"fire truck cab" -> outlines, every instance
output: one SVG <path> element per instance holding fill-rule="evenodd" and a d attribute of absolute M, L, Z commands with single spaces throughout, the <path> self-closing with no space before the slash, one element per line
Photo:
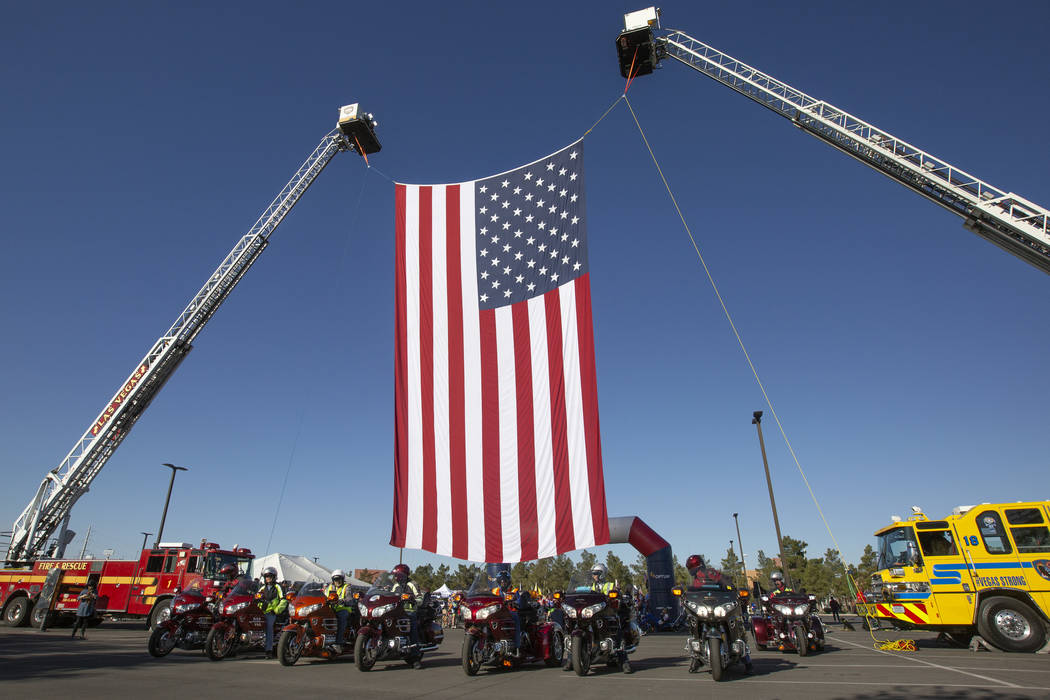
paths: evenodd
<path fill-rule="evenodd" d="M 77 596 L 92 579 L 97 583 L 96 624 L 104 614 L 143 618 L 151 628 L 170 614 L 170 602 L 177 591 L 199 580 L 206 591 L 222 585 L 218 571 L 227 564 L 236 564 L 240 573 L 250 576 L 253 555 L 248 548 L 221 549 L 218 544 L 202 541 L 199 546 L 178 542 L 162 542 L 155 548 L 143 549 L 138 560 L 38 560 L 31 568 L 0 571 L 0 616 L 8 626 L 41 624 L 45 615 L 55 624 L 72 621 L 77 608 Z M 45 579 L 55 568 L 61 571 L 53 596 L 42 605 L 37 605 Z"/>
<path fill-rule="evenodd" d="M 906 522 L 895 516 L 894 523 L 875 532 L 879 568 L 872 577 L 873 598 L 866 607 L 869 614 L 903 629 L 927 629 L 945 632 L 957 641 L 968 641 L 977 633 L 987 642 L 1005 651 L 1034 652 L 1047 644 L 1050 621 L 1050 501 L 959 506 L 944 520 L 929 520 L 917 506 Z"/>

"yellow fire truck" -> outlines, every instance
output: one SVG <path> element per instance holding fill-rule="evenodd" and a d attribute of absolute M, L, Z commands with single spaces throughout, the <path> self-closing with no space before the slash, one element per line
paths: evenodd
<path fill-rule="evenodd" d="M 872 578 L 872 593 L 865 606 L 870 614 L 899 628 L 939 630 L 962 642 L 977 634 L 990 644 L 1007 651 L 1034 652 L 1047 644 L 1050 621 L 1050 500 L 955 507 L 951 516 L 941 520 L 929 520 L 917 506 L 906 522 L 895 516 L 892 524 L 875 532 L 879 568 Z"/>

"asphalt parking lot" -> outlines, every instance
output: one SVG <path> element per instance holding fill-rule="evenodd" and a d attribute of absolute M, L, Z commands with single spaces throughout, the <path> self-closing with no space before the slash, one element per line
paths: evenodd
<path fill-rule="evenodd" d="M 369 673 L 358 672 L 350 657 L 334 662 L 300 661 L 295 667 L 283 667 L 255 652 L 213 663 L 200 652 L 174 651 L 164 659 L 154 659 L 146 652 L 147 632 L 140 623 L 107 623 L 88 631 L 87 640 L 69 640 L 69 629 L 0 628 L 0 697 L 22 698 L 91 697 L 315 697 L 325 695 L 385 698 L 632 698 L 656 694 L 662 699 L 690 697 L 787 699 L 834 698 L 881 700 L 892 698 L 983 699 L 1050 698 L 1050 655 L 980 652 L 940 647 L 932 634 L 877 633 L 880 639 L 908 637 L 918 640 L 918 653 L 876 652 L 869 634 L 857 626 L 857 631 L 831 630 L 825 652 L 804 657 L 776 652 L 755 652 L 753 675 L 734 667 L 725 682 L 715 683 L 709 673 L 689 674 L 682 649 L 685 638 L 682 634 L 647 635 L 631 660 L 636 673 L 628 675 L 601 666 L 585 678 L 537 664 L 514 670 L 484 670 L 475 677 L 467 677 L 460 666 L 461 630 L 448 630 L 443 647 L 425 657 L 425 668 L 416 671 L 401 663 L 380 663 Z"/>

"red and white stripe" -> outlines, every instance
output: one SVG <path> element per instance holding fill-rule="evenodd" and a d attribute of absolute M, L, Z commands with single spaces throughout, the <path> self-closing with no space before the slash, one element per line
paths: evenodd
<path fill-rule="evenodd" d="M 396 309 L 395 410 L 396 421 L 395 502 L 391 544 L 476 561 L 500 562 L 531 560 L 608 542 L 609 536 L 601 461 L 589 276 L 585 275 L 541 296 L 509 306 L 479 311 L 475 245 L 475 186 L 473 182 L 454 185 L 396 185 Z"/>

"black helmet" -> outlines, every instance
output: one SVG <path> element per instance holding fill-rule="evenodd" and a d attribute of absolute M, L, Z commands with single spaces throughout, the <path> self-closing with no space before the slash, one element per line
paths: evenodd
<path fill-rule="evenodd" d="M 500 570 L 496 575 L 495 580 L 498 586 L 502 588 L 508 587 L 511 582 L 511 576 L 509 571 L 505 570 Z"/>

